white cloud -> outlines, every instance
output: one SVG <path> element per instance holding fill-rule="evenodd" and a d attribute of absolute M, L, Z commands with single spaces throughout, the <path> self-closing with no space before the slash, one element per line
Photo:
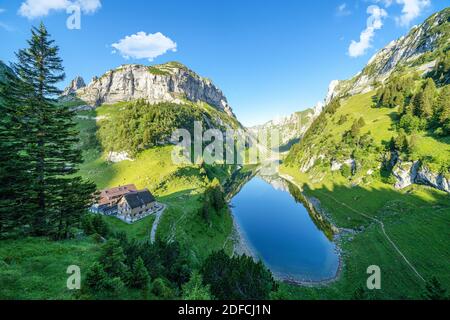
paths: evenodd
<path fill-rule="evenodd" d="M 25 17 L 31 19 L 46 16 L 53 11 L 65 11 L 69 6 L 74 5 L 79 6 L 83 13 L 89 14 L 94 12 L 98 10 L 101 6 L 101 0 L 27 0 L 22 3 L 19 9 L 18 14 Z"/>
<path fill-rule="evenodd" d="M 91 14 L 96 12 L 97 10 L 101 8 L 101 1 L 99 0 L 76 0 L 75 3 L 76 4 L 80 5 L 82 11 L 87 14 Z"/>
<path fill-rule="evenodd" d="M 10 32 L 14 30 L 14 28 L 7 24 L 1 21 L 0 22 L 0 29 L 3 29 L 9 32 Z M 4 13 L 6 10 L 4 8 L 0 8 L 0 14 Z"/>
<path fill-rule="evenodd" d="M 374 0 L 375 3 L 380 3 L 384 5 L 386 7 L 390 7 L 392 4 L 394 0 Z"/>
<path fill-rule="evenodd" d="M 140 59 L 147 59 L 151 61 L 155 58 L 169 51 L 175 52 L 177 48 L 177 44 L 170 39 L 159 32 L 152 34 L 147 34 L 144 32 L 139 32 L 129 36 L 127 36 L 116 43 L 112 44 L 112 47 L 118 51 L 125 59 L 133 58 Z"/>
<path fill-rule="evenodd" d="M 383 25 L 383 19 L 387 16 L 387 12 L 383 9 L 375 5 L 372 5 L 367 8 L 367 12 L 370 16 L 367 20 L 367 25 L 366 29 L 361 32 L 359 42 L 352 40 L 352 41 L 349 47 L 348 52 L 351 57 L 358 57 L 364 55 L 371 46 L 373 38 L 375 35 L 375 31 L 381 29 Z"/>
<path fill-rule="evenodd" d="M 339 16 L 346 16 L 351 14 L 351 12 L 348 8 L 347 4 L 345 3 L 343 3 L 337 7 L 337 12 L 335 13 Z"/>
<path fill-rule="evenodd" d="M 4 29 L 6 31 L 10 32 L 14 31 L 14 28 L 11 26 L 7 24 L 0 21 L 0 29 Z"/>
<path fill-rule="evenodd" d="M 431 4 L 431 0 L 396 0 L 397 4 L 403 5 L 402 14 L 400 17 L 396 18 L 397 23 L 401 26 L 409 26 L 412 21 L 416 18 L 420 16 L 424 9 L 428 8 Z"/>

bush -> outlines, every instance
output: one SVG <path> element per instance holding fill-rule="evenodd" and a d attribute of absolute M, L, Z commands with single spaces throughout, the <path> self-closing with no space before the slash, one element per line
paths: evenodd
<path fill-rule="evenodd" d="M 204 285 L 202 277 L 197 271 L 194 271 L 191 276 L 190 280 L 182 286 L 182 300 L 212 300 L 212 296 L 210 290 L 210 286 Z"/>
<path fill-rule="evenodd" d="M 342 176 L 346 178 L 350 178 L 352 175 L 352 170 L 350 166 L 346 164 L 343 164 L 340 171 Z"/>
<path fill-rule="evenodd" d="M 85 215 L 84 215 L 81 222 L 82 228 L 84 232 L 86 235 L 90 235 L 97 234 L 103 237 L 107 237 L 110 233 L 110 230 L 108 225 L 101 215 L 97 214 L 87 214 Z"/>
<path fill-rule="evenodd" d="M 409 113 L 407 113 L 401 117 L 399 124 L 399 127 L 405 130 L 405 132 L 409 134 L 420 131 L 420 130 L 424 130 L 426 126 L 426 120 L 424 119 L 420 119 L 420 118 Z"/>
<path fill-rule="evenodd" d="M 132 273 L 130 279 L 130 286 L 134 288 L 144 289 L 148 288 L 148 286 L 150 278 L 147 270 L 141 257 L 138 257 L 135 262 L 132 269 Z"/>
<path fill-rule="evenodd" d="M 158 278 L 153 281 L 152 286 L 151 292 L 156 296 L 161 299 L 165 300 L 172 299 L 175 297 L 175 293 L 168 282 L 168 281 L 162 278 Z"/>
<path fill-rule="evenodd" d="M 342 125 L 347 122 L 348 118 L 347 115 L 341 115 L 341 117 L 339 119 L 337 124 L 340 125 Z"/>
<path fill-rule="evenodd" d="M 230 258 L 222 249 L 221 251 L 214 253 L 207 258 L 203 264 L 201 271 L 205 284 L 210 285 L 212 294 L 217 298 L 221 300 L 264 300 L 269 298 L 272 291 L 277 290 L 277 286 L 270 271 L 266 269 L 261 261 L 255 262 L 251 257 L 243 256 Z"/>

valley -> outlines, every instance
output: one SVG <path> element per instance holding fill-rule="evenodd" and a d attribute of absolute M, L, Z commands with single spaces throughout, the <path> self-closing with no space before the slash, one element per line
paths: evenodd
<path fill-rule="evenodd" d="M 450 291 L 450 45 L 450 7 L 434 14 L 404 36 L 379 51 L 360 72 L 351 79 L 332 82 L 324 101 L 311 108 L 257 126 L 245 127 L 236 116 L 225 95 L 213 82 L 178 62 L 151 65 L 125 64 L 94 77 L 88 84 L 78 75 L 56 100 L 35 99 L 33 94 L 18 97 L 16 90 L 29 90 L 17 66 L 11 69 L 0 63 L 0 100 L 5 116 L 1 123 L 2 179 L 11 184 L 11 197 L 3 188 L 1 208 L 14 208 L 0 211 L 0 267 L 0 299 L 61 299 L 200 300 L 204 299 L 343 300 L 421 300 L 429 290 Z M 111 216 L 88 213 L 87 209 L 97 201 L 98 191 L 131 184 L 148 192 L 167 209 L 129 224 Z M 186 162 L 176 163 L 172 155 L 181 153 L 172 136 L 180 129 L 195 137 L 198 123 L 202 131 L 234 133 L 225 140 L 241 143 L 241 151 L 233 143 L 231 160 L 222 154 L 230 149 L 223 138 L 211 137 L 197 145 L 193 138 L 182 151 L 189 154 Z M 68 265 L 80 266 L 83 289 L 71 292 L 66 286 Z M 367 282 L 369 266 L 377 266 L 381 271 L 381 290 L 368 290 Z M 190 152 L 197 147 L 223 157 L 218 161 L 208 161 L 206 156 Z M 277 132 L 262 143 L 257 136 L 267 132 Z M 241 162 L 256 154 L 256 163 Z M 29 112 L 41 121 L 29 121 Z M 51 155 L 38 151 L 42 144 Z M 45 106 L 43 114 L 36 106 Z M 39 32 L 46 35 L 42 24 Z"/>

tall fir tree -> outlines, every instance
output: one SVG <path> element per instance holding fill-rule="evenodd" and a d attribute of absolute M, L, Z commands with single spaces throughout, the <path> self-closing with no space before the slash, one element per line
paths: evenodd
<path fill-rule="evenodd" d="M 57 103 L 57 97 L 61 92 L 55 85 L 65 78 L 61 60 L 58 55 L 59 49 L 51 38 L 42 22 L 39 28 L 33 28 L 31 38 L 28 42 L 28 48 L 20 50 L 16 53 L 17 61 L 12 67 L 17 79 L 10 84 L 18 84 L 22 90 L 14 90 L 5 93 L 6 99 L 10 101 L 10 108 L 15 108 L 18 126 L 11 128 L 7 128 L 6 133 L 10 129 L 18 135 L 17 141 L 18 154 L 23 155 L 27 162 L 19 171 L 27 177 L 26 181 L 21 182 L 24 190 L 23 196 L 27 205 L 9 208 L 22 212 L 31 228 L 31 234 L 41 236 L 51 235 L 60 238 L 66 236 L 71 225 L 79 222 L 79 214 L 87 207 L 91 195 L 95 190 L 95 186 L 73 176 L 77 171 L 77 165 L 82 162 L 81 150 L 77 146 L 79 140 L 74 119 L 75 114 L 67 107 Z"/>
<path fill-rule="evenodd" d="M 442 128 L 444 134 L 449 135 L 450 133 L 450 85 L 446 85 L 448 86 L 443 87 L 439 96 L 436 103 L 435 114 L 435 120 L 438 125 Z"/>
<path fill-rule="evenodd" d="M 30 119 L 29 115 L 30 111 L 30 107 L 25 102 L 30 93 L 29 87 L 14 75 L 13 71 L 5 66 L 0 83 L 0 133 L 0 180 L 2 183 L 0 185 L 0 238 L 7 237 L 17 236 L 26 232 L 26 227 L 29 223 L 30 219 L 30 212 L 36 209 L 29 200 L 33 197 L 33 192 L 28 187 L 31 181 L 28 173 L 32 170 L 29 156 L 25 151 L 29 135 L 24 133 L 28 132 Z"/>
<path fill-rule="evenodd" d="M 131 287 L 145 290 L 148 288 L 150 279 L 148 272 L 148 271 L 145 266 L 144 262 L 141 257 L 138 257 L 135 261 L 133 265 L 132 273 L 130 277 L 130 283 Z"/>
<path fill-rule="evenodd" d="M 415 96 L 413 100 L 414 110 L 414 114 L 419 117 L 429 120 L 432 118 L 434 111 L 434 104 L 436 92 L 436 86 L 434 81 L 429 77 L 423 86 L 421 91 Z"/>

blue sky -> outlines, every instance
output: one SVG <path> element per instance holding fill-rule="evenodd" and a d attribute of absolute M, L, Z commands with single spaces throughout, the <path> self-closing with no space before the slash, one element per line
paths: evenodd
<path fill-rule="evenodd" d="M 201 75 L 210 78 L 223 90 L 239 119 L 246 125 L 256 124 L 312 106 L 325 96 L 329 82 L 334 79 L 346 79 L 358 72 L 373 54 L 391 41 L 408 32 L 411 26 L 421 22 L 432 13 L 450 5 L 450 0 L 316 0 L 312 1 L 288 0 L 217 0 L 165 1 L 133 0 L 123 1 L 101 0 L 0 0 L 0 59 L 4 61 L 14 61 L 14 52 L 25 46 L 30 27 L 44 21 L 60 48 L 67 75 L 64 85 L 77 75 L 83 76 L 87 82 L 94 76 L 125 63 L 157 64 L 174 60 L 182 62 Z M 168 51 L 163 54 L 143 52 L 147 58 L 124 58 L 120 50 L 127 51 L 127 40 L 113 49 L 112 44 L 119 44 L 121 39 L 144 31 L 144 38 L 151 34 L 161 33 L 161 35 L 148 37 L 147 41 L 156 41 Z M 81 30 L 70 30 L 65 26 L 68 15 L 64 10 L 70 2 L 82 4 Z M 156 56 L 151 63 L 148 58 Z"/>

